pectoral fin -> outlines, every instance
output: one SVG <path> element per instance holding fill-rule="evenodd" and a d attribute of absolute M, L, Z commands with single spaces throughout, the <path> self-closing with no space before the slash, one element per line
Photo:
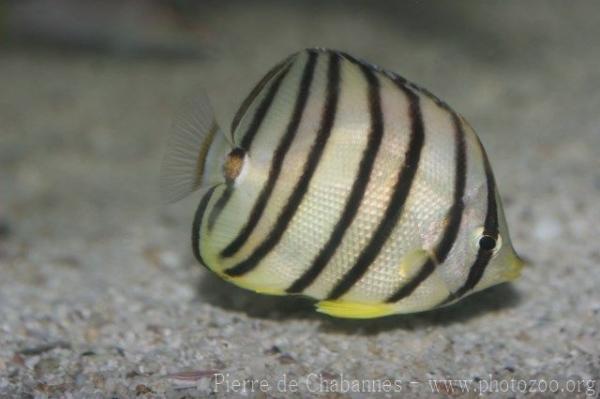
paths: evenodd
<path fill-rule="evenodd" d="M 430 253 L 424 249 L 420 248 L 412 251 L 407 254 L 401 259 L 399 269 L 399 274 L 403 280 L 407 280 L 417 273 L 421 267 L 427 260 L 430 256 Z"/>

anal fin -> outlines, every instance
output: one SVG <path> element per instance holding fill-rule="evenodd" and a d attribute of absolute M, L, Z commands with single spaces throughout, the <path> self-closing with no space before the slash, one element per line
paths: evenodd
<path fill-rule="evenodd" d="M 334 317 L 360 319 L 365 319 L 381 317 L 396 313 L 393 304 L 381 303 L 370 303 L 352 302 L 341 300 L 325 300 L 317 303 L 316 307 L 318 312 L 324 313 Z"/>
<path fill-rule="evenodd" d="M 237 286 L 248 290 L 253 291 L 259 294 L 282 296 L 286 295 L 285 290 L 273 284 L 264 283 L 259 279 L 248 280 L 243 277 L 232 277 L 221 271 L 215 272 L 222 278 L 227 281 Z"/>

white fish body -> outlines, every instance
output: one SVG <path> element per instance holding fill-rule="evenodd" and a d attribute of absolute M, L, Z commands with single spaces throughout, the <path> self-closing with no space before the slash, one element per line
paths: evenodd
<path fill-rule="evenodd" d="M 310 49 L 294 54 L 272 69 L 249 95 L 233 120 L 230 139 L 220 131 L 206 103 L 200 104 L 195 118 L 186 129 L 176 129 L 167 154 L 163 174 L 163 190 L 169 199 L 177 199 L 202 186 L 205 190 L 195 217 L 192 238 L 197 259 L 215 273 L 241 287 L 268 294 L 303 294 L 319 300 L 317 310 L 339 317 L 366 318 L 421 311 L 452 303 L 463 296 L 518 277 L 522 264 L 512 247 L 493 174 L 483 147 L 470 125 L 447 105 L 428 92 L 402 78 L 340 52 L 318 49 Z"/>

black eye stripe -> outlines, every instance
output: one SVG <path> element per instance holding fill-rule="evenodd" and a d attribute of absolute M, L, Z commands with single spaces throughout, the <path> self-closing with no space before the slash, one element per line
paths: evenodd
<path fill-rule="evenodd" d="M 484 235 L 480 237 L 478 244 L 481 249 L 488 251 L 494 250 L 496 246 L 497 242 L 495 238 L 491 236 L 487 235 Z"/>

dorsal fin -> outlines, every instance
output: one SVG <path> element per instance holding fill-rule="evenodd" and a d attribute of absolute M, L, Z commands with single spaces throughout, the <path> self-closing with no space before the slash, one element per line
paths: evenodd
<path fill-rule="evenodd" d="M 455 111 L 445 102 L 428 90 L 416 84 L 402 76 L 396 73 L 359 58 L 356 58 L 347 53 L 342 51 L 321 49 L 324 51 L 328 51 L 336 53 L 353 63 L 365 66 L 379 75 L 385 76 L 394 81 L 423 95 L 435 103 L 449 112 L 454 113 Z"/>
<path fill-rule="evenodd" d="M 206 167 L 206 160 L 209 150 L 217 135 L 224 135 L 217 122 L 208 98 L 206 94 L 202 93 L 195 97 L 188 99 L 174 120 L 162 165 L 160 177 L 160 186 L 161 198 L 164 203 L 170 203 L 178 201 L 201 187 L 203 183 L 203 178 Z"/>

